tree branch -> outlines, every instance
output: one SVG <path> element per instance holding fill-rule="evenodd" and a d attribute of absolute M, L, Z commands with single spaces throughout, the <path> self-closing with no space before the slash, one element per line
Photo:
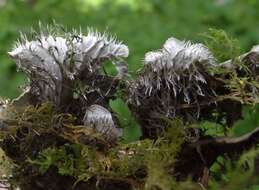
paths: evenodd
<path fill-rule="evenodd" d="M 199 147 L 206 148 L 212 147 L 217 149 L 219 154 L 226 154 L 224 153 L 231 154 L 240 153 L 245 150 L 247 150 L 251 148 L 256 145 L 259 141 L 259 127 L 247 134 L 243 135 L 239 137 L 216 137 L 209 139 L 201 140 L 195 143 L 188 145 L 191 147 L 195 147 L 195 148 Z"/>

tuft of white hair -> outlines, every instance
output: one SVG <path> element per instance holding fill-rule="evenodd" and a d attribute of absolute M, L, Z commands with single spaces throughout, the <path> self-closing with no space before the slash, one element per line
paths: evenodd
<path fill-rule="evenodd" d="M 213 55 L 206 46 L 200 43 L 194 44 L 189 41 L 181 41 L 175 38 L 171 37 L 164 43 L 163 48 L 159 50 L 146 53 L 144 61 L 144 69 L 142 75 L 135 81 L 133 83 L 131 90 L 132 90 L 132 94 L 137 96 L 141 93 L 136 92 L 137 89 L 144 89 L 145 96 L 151 96 L 161 89 L 161 86 L 165 83 L 168 89 L 174 93 L 174 97 L 176 97 L 181 93 L 183 93 L 185 102 L 191 103 L 190 93 L 191 89 L 196 91 L 197 95 L 204 96 L 204 92 L 200 85 L 200 83 L 206 84 L 207 82 L 204 77 L 200 71 L 199 67 L 203 67 L 208 69 L 216 66 L 216 60 Z M 183 82 L 182 79 L 188 77 L 188 82 Z M 135 100 L 138 102 L 140 100 Z"/>
<path fill-rule="evenodd" d="M 85 36 L 81 33 L 77 34 L 68 34 L 61 36 L 40 33 L 42 34 L 30 42 L 26 37 L 20 42 L 16 43 L 15 47 L 9 53 L 10 57 L 16 61 L 17 67 L 28 75 L 33 86 L 30 91 L 36 96 L 40 97 L 41 100 L 47 100 L 59 104 L 63 83 L 66 80 L 73 80 L 80 74 L 97 73 L 97 70 L 108 60 L 112 61 L 118 71 L 118 77 L 124 77 L 127 73 L 127 65 L 124 60 L 129 54 L 129 50 L 127 46 L 114 38 L 106 34 L 102 34 L 89 29 L 89 33 Z"/>

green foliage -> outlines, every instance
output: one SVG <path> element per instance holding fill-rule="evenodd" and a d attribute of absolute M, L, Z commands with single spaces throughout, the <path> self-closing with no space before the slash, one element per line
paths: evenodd
<path fill-rule="evenodd" d="M 197 124 L 197 128 L 198 127 L 204 131 L 205 135 L 209 135 L 213 136 L 217 135 L 218 136 L 223 136 L 225 131 L 225 127 L 221 124 L 216 123 L 207 121 L 204 121 Z"/>
<path fill-rule="evenodd" d="M 123 101 L 122 99 L 118 98 L 115 100 L 110 100 L 109 104 L 113 111 L 114 112 L 116 113 L 119 120 L 120 126 L 123 127 L 123 140 L 125 143 L 132 142 L 138 140 L 141 135 L 140 127 L 132 115 L 132 114 L 128 107 Z"/>
<path fill-rule="evenodd" d="M 240 136 L 249 132 L 250 132 L 259 126 L 259 116 L 258 118 L 259 112 L 259 106 L 257 105 L 255 106 L 244 106 L 242 116 L 243 118 L 235 123 L 232 129 L 231 130 L 231 134 L 235 135 L 236 136 Z"/>
<path fill-rule="evenodd" d="M 258 177 L 256 176 L 255 175 L 255 160 L 257 156 L 258 158 L 259 153 L 258 149 L 254 150 L 251 150 L 241 155 L 241 157 L 234 163 L 229 160 L 221 158 L 218 161 L 218 163 L 216 163 L 212 166 L 211 171 L 215 174 L 220 175 L 210 181 L 210 189 L 215 190 L 220 189 L 224 189 L 247 190 L 254 189 L 257 187 L 253 184 L 255 184 L 259 183 Z M 224 166 L 224 168 L 221 167 Z"/>

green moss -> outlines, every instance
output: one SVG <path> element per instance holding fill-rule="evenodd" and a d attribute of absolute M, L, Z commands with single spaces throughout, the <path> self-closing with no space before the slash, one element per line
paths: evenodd
<path fill-rule="evenodd" d="M 5 118 L 16 126 L 15 130 L 9 133 L 15 138 L 22 129 L 26 128 L 25 132 L 19 138 L 19 143 L 11 146 L 17 146 L 19 152 L 16 154 L 22 154 L 26 158 L 18 164 L 23 168 L 33 168 L 33 175 L 43 175 L 51 168 L 56 168 L 59 175 L 64 176 L 69 176 L 75 179 L 75 184 L 81 181 L 87 181 L 92 178 L 105 178 L 105 177 L 117 179 L 134 179 L 136 188 L 140 186 L 147 189 L 160 188 L 163 190 L 172 185 L 173 178 L 168 173 L 168 167 L 173 165 L 175 161 L 184 139 L 183 123 L 177 119 L 167 121 L 170 126 L 163 136 L 154 141 L 149 139 L 136 141 L 129 143 L 120 143 L 107 149 L 101 149 L 94 144 L 87 144 L 83 143 L 79 140 L 82 136 L 88 139 L 100 140 L 102 138 L 96 134 L 89 127 L 75 125 L 75 117 L 69 114 L 61 114 L 56 112 L 53 106 L 49 103 L 45 103 L 40 106 L 29 106 L 23 110 L 10 109 L 9 118 Z M 17 181 L 26 181 L 26 176 L 21 176 L 22 171 L 17 168 L 16 173 Z M 45 138 L 45 142 L 41 144 L 34 141 L 41 137 Z M 64 139 L 65 144 L 57 145 L 61 139 L 58 138 Z M 109 142 L 101 141 L 104 145 Z M 37 156 L 35 157 L 35 150 Z"/>
<path fill-rule="evenodd" d="M 156 141 L 152 140 L 143 140 L 125 144 L 120 144 L 104 152 L 103 151 L 99 151 L 95 148 L 91 146 L 80 144 L 68 144 L 58 147 L 50 147 L 41 151 L 35 160 L 27 160 L 32 164 L 37 166 L 39 173 L 43 174 L 52 166 L 57 167 L 59 175 L 68 175 L 75 178 L 77 182 L 82 181 L 86 181 L 94 177 L 100 178 L 104 177 L 119 178 L 133 178 L 141 184 L 145 181 L 146 182 L 144 186 L 148 189 L 153 188 L 153 186 L 158 186 L 159 188 L 166 189 L 163 187 L 169 187 L 173 178 L 168 174 L 167 167 L 172 165 L 176 159 L 177 154 L 183 141 L 183 135 L 182 130 L 177 130 L 182 127 L 178 126 L 176 128 L 172 127 L 169 131 L 166 132 L 164 137 L 160 137 Z M 140 177 L 139 171 L 144 171 L 144 176 Z"/>
<path fill-rule="evenodd" d="M 210 28 L 207 33 L 202 34 L 203 37 L 205 37 L 205 44 L 212 52 L 219 62 L 221 62 L 225 61 L 229 59 L 236 59 L 240 54 L 240 49 L 241 49 L 238 41 L 235 39 L 229 36 L 224 30 L 214 29 Z"/>
<path fill-rule="evenodd" d="M 12 161 L 7 157 L 2 149 L 0 149 L 0 179 L 1 181 L 4 177 L 2 176 L 8 176 L 12 174 L 12 170 L 14 162 L 13 164 Z"/>

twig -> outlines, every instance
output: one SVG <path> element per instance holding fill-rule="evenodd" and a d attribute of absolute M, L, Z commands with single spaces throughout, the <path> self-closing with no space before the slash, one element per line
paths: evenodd
<path fill-rule="evenodd" d="M 198 142 L 190 144 L 191 145 L 188 146 L 197 148 L 198 147 L 207 148 L 212 147 L 217 148 L 218 151 L 219 149 L 219 154 L 223 154 L 228 153 L 226 154 L 237 153 L 242 152 L 242 151 L 250 148 L 256 145 L 259 141 L 259 127 L 247 134 L 243 135 L 239 137 L 216 137 L 209 139 L 203 140 L 199 140 Z"/>

